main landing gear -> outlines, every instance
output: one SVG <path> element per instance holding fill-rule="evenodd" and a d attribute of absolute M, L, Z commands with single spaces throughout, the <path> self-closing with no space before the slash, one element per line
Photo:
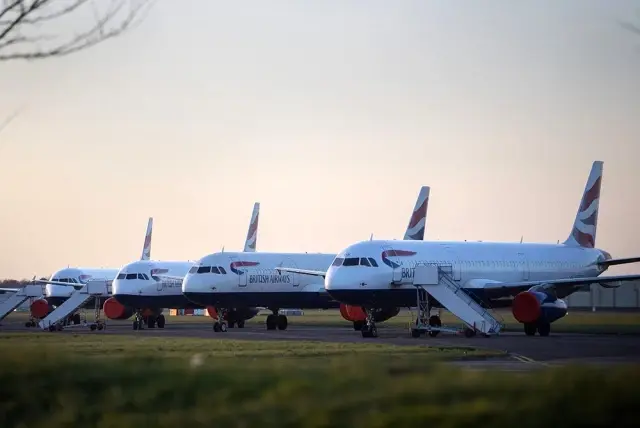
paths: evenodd
<path fill-rule="evenodd" d="M 364 324 L 361 325 L 360 330 L 361 334 L 363 338 L 377 338 L 378 336 L 377 327 L 376 327 L 372 310 L 363 307 L 366 317 Z M 355 329 L 355 324 L 354 327 Z"/>
<path fill-rule="evenodd" d="M 537 330 L 539 335 L 544 337 L 549 336 L 551 328 L 551 324 L 547 322 L 541 321 L 531 323 L 524 323 L 524 331 L 527 336 L 534 336 Z"/>
<path fill-rule="evenodd" d="M 288 326 L 288 319 L 286 315 L 279 314 L 279 309 L 270 309 L 272 312 L 272 314 L 268 315 L 266 321 L 266 326 L 267 330 L 276 330 L 274 329 L 282 330 L 286 330 Z"/>
<path fill-rule="evenodd" d="M 147 328 L 153 328 L 156 326 L 162 330 L 165 326 L 166 320 L 163 314 L 158 315 L 157 317 L 152 315 L 150 316 L 143 316 L 141 311 L 137 311 L 135 314 L 133 324 L 133 330 L 143 330 L 146 323 Z"/>

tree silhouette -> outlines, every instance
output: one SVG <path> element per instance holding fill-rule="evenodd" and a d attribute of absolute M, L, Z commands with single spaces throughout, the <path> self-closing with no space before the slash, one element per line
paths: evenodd
<path fill-rule="evenodd" d="M 636 22 L 628 21 L 619 21 L 620 26 L 628 31 L 629 31 L 636 34 L 636 35 L 640 35 L 640 14 L 639 12 L 637 21 Z"/>
<path fill-rule="evenodd" d="M 0 0 L 0 61 L 17 60 L 35 60 L 66 55 L 86 49 L 111 38 L 117 37 L 133 26 L 144 12 L 149 10 L 153 0 Z M 55 35 L 51 33 L 61 33 L 61 28 L 70 26 L 64 24 L 64 19 L 77 16 L 89 7 L 93 9 L 94 21 L 82 31 L 64 37 L 60 34 Z M 98 11 L 98 4 L 103 11 Z M 87 19 L 77 19 L 83 22 Z M 59 30 L 53 32 L 54 27 Z"/>

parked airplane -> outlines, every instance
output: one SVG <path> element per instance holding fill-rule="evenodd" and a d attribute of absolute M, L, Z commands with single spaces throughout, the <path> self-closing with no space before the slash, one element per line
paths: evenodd
<path fill-rule="evenodd" d="M 296 272 L 280 274 L 277 269 L 283 266 L 291 266 L 304 269 L 326 270 L 335 258 L 335 254 L 311 253 L 283 253 L 263 252 L 247 254 L 241 253 L 226 252 L 210 254 L 200 259 L 196 267 L 189 272 L 182 282 L 182 291 L 189 300 L 199 305 L 216 307 L 223 318 L 214 323 L 214 331 L 226 331 L 225 314 L 239 307 L 266 307 L 273 312 L 266 319 L 267 329 L 287 329 L 288 321 L 286 315 L 278 315 L 280 308 L 313 308 L 324 309 L 341 307 L 341 314 L 346 320 L 354 322 L 354 328 L 358 329 L 361 323 L 351 317 L 347 310 L 325 292 L 323 281 L 310 276 L 302 276 Z M 429 187 L 425 186 L 421 189 L 410 219 L 404 239 L 422 240 L 424 236 L 429 193 Z M 398 314 L 398 309 L 376 312 L 376 320 L 383 321 Z M 362 262 L 376 265 L 376 261 L 372 258 Z"/>
<path fill-rule="evenodd" d="M 160 328 L 164 328 L 166 321 L 161 308 L 191 309 L 204 307 L 186 299 L 181 290 L 182 280 L 190 270 L 195 273 L 226 274 L 224 266 L 196 266 L 194 261 L 153 261 L 147 260 L 134 262 L 122 267 L 112 285 L 113 297 L 107 300 L 104 305 L 104 315 L 111 319 L 126 319 L 135 314 L 133 325 L 133 330 L 141 328 L 144 322 L 150 329 L 156 325 Z M 260 202 L 255 202 L 253 209 L 244 248 L 244 253 L 255 252 L 257 242 Z M 253 307 L 240 307 L 225 313 L 225 318 L 230 326 L 236 325 L 240 328 L 244 327 L 245 320 L 254 317 L 260 310 Z M 208 311 L 210 316 L 217 318 L 215 308 L 209 306 Z"/>
<path fill-rule="evenodd" d="M 59 306 L 70 297 L 75 290 L 79 289 L 91 279 L 98 279 L 110 281 L 114 279 L 120 269 L 114 268 L 74 267 L 67 267 L 57 271 L 51 276 L 49 280 L 34 280 L 39 284 L 46 284 L 46 290 L 43 298 L 36 300 L 30 305 L 30 309 L 32 317 L 41 319 L 46 317 L 55 307 Z M 140 260 L 149 260 L 151 252 L 151 247 L 153 224 L 153 218 L 149 217 L 142 252 Z M 80 324 L 80 315 L 76 313 L 71 316 L 71 321 L 76 324 Z M 95 307 L 95 300 L 91 299 L 82 307 L 89 308 Z M 104 306 L 104 302 L 112 295 L 104 294 L 100 298 L 100 304 Z"/>
<path fill-rule="evenodd" d="M 596 283 L 608 288 L 621 286 L 622 282 L 640 280 L 640 275 L 622 275 L 599 277 L 610 266 L 640 261 L 640 257 L 613 259 L 608 252 L 595 248 L 595 244 L 603 166 L 600 160 L 593 164 L 569 237 L 561 244 L 477 242 L 364 241 L 349 246 L 336 257 L 328 271 L 304 272 L 310 275 L 325 276 L 325 290 L 335 299 L 348 305 L 366 319 L 366 326 L 361 330 L 363 337 L 377 337 L 373 310 L 415 306 L 418 300 L 416 285 L 427 291 L 431 307 L 444 307 L 470 325 L 486 334 L 497 328 L 496 319 L 485 309 L 511 306 L 513 315 L 524 327 L 525 334 L 546 336 L 550 333 L 551 323 L 567 315 L 567 304 L 561 299 L 585 286 Z M 428 323 L 437 327 L 442 326 L 439 318 L 433 316 Z M 371 259 L 377 261 L 374 267 Z"/>

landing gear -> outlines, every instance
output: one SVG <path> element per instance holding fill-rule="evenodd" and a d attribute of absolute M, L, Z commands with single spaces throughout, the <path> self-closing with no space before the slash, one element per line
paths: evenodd
<path fill-rule="evenodd" d="M 133 330 L 140 330 L 144 329 L 144 327 L 145 321 L 143 316 L 142 315 L 141 311 L 136 311 L 136 312 L 134 316 L 133 326 Z"/>
<path fill-rule="evenodd" d="M 166 322 L 165 318 L 163 314 L 160 314 L 156 319 L 157 326 L 158 328 L 163 329 L 165 326 L 165 322 Z"/>
<path fill-rule="evenodd" d="M 237 327 L 240 328 L 244 328 L 245 325 L 245 321 L 244 320 L 241 320 L 237 321 Z"/>
<path fill-rule="evenodd" d="M 365 325 L 365 321 L 353 321 L 353 327 L 355 331 L 361 331 L 363 326 Z"/>
<path fill-rule="evenodd" d="M 535 323 L 524 323 L 524 331 L 527 336 L 534 336 L 537 331 L 540 336 L 545 337 L 549 336 L 551 328 L 550 323 L 545 321 L 539 321 Z"/>
<path fill-rule="evenodd" d="M 273 313 L 267 316 L 266 322 L 266 326 L 267 330 L 275 330 L 276 328 L 279 330 L 286 330 L 288 326 L 288 318 L 284 315 L 279 314 L 279 309 L 272 309 Z"/>
<path fill-rule="evenodd" d="M 377 328 L 375 324 L 373 313 L 370 309 L 363 308 L 366 315 L 366 319 L 360 330 L 363 338 L 377 338 L 378 336 Z"/>
<path fill-rule="evenodd" d="M 216 321 L 215 323 L 214 321 L 213 328 L 214 332 L 226 332 L 227 330 L 227 323 L 224 321 Z"/>
<path fill-rule="evenodd" d="M 432 315 L 429 319 L 429 325 L 433 327 L 441 327 L 442 323 L 440 317 L 436 315 Z M 439 333 L 441 331 L 437 330 L 432 330 L 428 332 L 431 337 L 436 337 Z"/>

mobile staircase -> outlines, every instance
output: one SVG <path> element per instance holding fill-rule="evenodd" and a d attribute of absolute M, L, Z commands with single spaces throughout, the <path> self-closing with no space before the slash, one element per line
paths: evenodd
<path fill-rule="evenodd" d="M 464 322 L 466 327 L 463 331 L 466 337 L 475 336 L 478 331 L 485 336 L 497 335 L 504 328 L 504 324 L 497 314 L 493 314 L 479 303 L 461 287 L 453 277 L 453 267 L 449 265 L 427 264 L 417 264 L 414 269 L 413 285 L 416 286 L 418 315 L 416 322 L 411 328 L 411 337 L 418 337 L 423 333 L 427 333 L 431 336 L 435 336 L 440 331 L 460 334 L 460 330 L 441 326 L 439 318 L 430 317 L 431 306 L 429 300 L 430 296 L 437 300 L 442 306 Z"/>
<path fill-rule="evenodd" d="M 15 292 L 0 304 L 0 322 L 2 320 L 28 299 L 33 299 L 41 297 L 43 294 L 43 288 L 39 285 L 26 285 Z"/>
<path fill-rule="evenodd" d="M 106 322 L 101 319 L 101 307 L 100 296 L 106 293 L 110 295 L 111 281 L 105 280 L 90 280 L 81 288 L 74 291 L 68 299 L 38 323 L 38 326 L 44 330 L 55 331 L 60 331 L 64 328 L 77 327 L 89 327 L 91 331 L 106 329 Z M 93 297 L 95 301 L 94 313 L 96 314 L 93 322 L 87 322 L 86 318 L 79 324 L 68 325 L 67 321 L 72 313 L 76 311 L 88 302 Z"/>

